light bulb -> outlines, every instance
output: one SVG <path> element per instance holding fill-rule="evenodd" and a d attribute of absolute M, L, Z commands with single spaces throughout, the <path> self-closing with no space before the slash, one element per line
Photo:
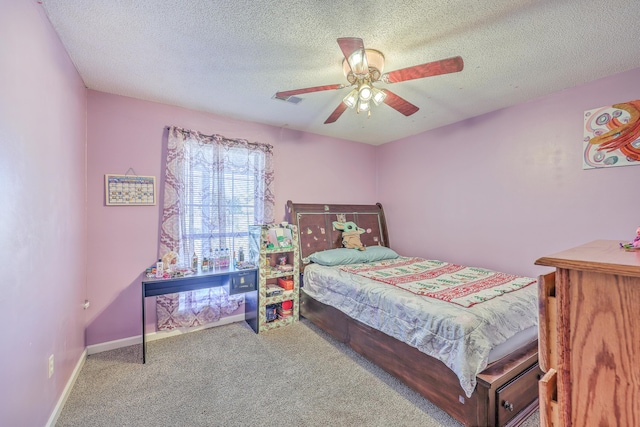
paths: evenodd
<path fill-rule="evenodd" d="M 372 95 L 372 91 L 371 87 L 367 84 L 362 84 L 359 89 L 359 96 L 361 100 L 368 101 L 370 100 Z"/>
<path fill-rule="evenodd" d="M 386 98 L 387 94 L 383 91 L 374 87 L 372 88 L 373 96 L 373 100 L 376 105 L 380 105 Z"/>
<path fill-rule="evenodd" d="M 358 97 L 358 90 L 354 88 L 343 100 L 343 101 L 347 107 L 352 108 L 356 105 Z"/>
<path fill-rule="evenodd" d="M 363 111 L 367 111 L 370 109 L 370 105 L 369 102 L 364 101 L 361 99 L 358 103 L 358 112 Z"/>

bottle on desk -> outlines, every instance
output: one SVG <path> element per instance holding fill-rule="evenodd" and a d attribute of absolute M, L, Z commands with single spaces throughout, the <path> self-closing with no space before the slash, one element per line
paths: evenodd
<path fill-rule="evenodd" d="M 196 253 L 194 250 L 194 254 L 193 254 L 191 266 L 195 273 L 198 269 L 198 258 Z"/>
<path fill-rule="evenodd" d="M 209 261 L 207 257 L 204 257 L 202 261 L 202 263 L 201 270 L 204 272 L 208 272 L 209 268 Z"/>
<path fill-rule="evenodd" d="M 164 273 L 164 265 L 161 259 L 158 259 L 157 263 L 156 264 L 156 278 L 162 278 Z"/>

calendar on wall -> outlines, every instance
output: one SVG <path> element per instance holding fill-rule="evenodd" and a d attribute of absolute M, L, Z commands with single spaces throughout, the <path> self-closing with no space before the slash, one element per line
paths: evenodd
<path fill-rule="evenodd" d="M 155 176 L 122 175 L 108 174 L 105 177 L 105 198 L 106 205 L 119 206 L 131 206 L 156 205 Z"/>

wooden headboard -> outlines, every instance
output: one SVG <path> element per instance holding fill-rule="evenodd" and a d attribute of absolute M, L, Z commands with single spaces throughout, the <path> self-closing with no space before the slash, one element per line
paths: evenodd
<path fill-rule="evenodd" d="M 388 232 L 383 209 L 380 203 L 373 205 L 329 204 L 311 204 L 293 203 L 290 199 L 287 203 L 287 215 L 289 223 L 294 224 L 298 227 L 301 260 L 318 251 L 342 247 L 341 231 L 334 229 L 332 223 L 337 220 L 354 222 L 360 227 L 366 230 L 360 237 L 362 243 L 366 246 L 389 246 Z M 299 271 L 303 270 L 302 264 Z M 340 220 L 338 216 L 344 216 Z"/>

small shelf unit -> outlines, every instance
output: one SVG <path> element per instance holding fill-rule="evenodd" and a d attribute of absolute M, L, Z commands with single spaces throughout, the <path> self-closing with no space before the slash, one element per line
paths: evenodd
<path fill-rule="evenodd" d="M 299 284 L 300 278 L 299 269 L 300 259 L 297 229 L 295 225 L 283 223 L 254 226 L 250 227 L 249 238 L 249 261 L 258 267 L 258 291 L 246 299 L 246 316 L 247 322 L 252 328 L 257 333 L 287 326 L 299 320 Z M 289 290 L 279 286 L 279 279 L 294 283 Z M 270 289 L 275 289 L 279 293 L 275 295 L 268 294 Z"/>

